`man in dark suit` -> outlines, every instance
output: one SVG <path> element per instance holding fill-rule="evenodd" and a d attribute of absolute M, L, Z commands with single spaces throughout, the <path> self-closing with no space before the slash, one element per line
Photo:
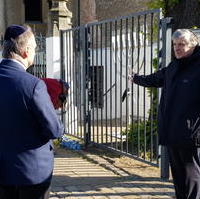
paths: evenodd
<path fill-rule="evenodd" d="M 33 63 L 36 45 L 34 34 L 29 27 L 15 25 L 11 25 L 6 30 L 4 38 L 3 51 L 3 59 L 0 64 L 0 91 L 1 95 L 0 100 L 0 182 L 0 199 L 41 199 L 48 198 L 48 192 L 52 176 L 53 166 L 53 149 L 51 140 L 60 137 L 63 133 L 63 128 L 59 121 L 47 91 L 45 83 L 39 79 L 26 72 L 26 69 Z"/>

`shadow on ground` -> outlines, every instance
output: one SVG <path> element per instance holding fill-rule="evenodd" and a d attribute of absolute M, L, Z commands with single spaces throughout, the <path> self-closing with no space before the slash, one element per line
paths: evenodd
<path fill-rule="evenodd" d="M 126 199 L 143 198 L 151 199 L 155 198 L 159 199 L 163 198 L 170 199 L 174 198 L 174 188 L 171 181 L 162 181 L 158 176 L 159 169 L 151 168 L 153 167 L 136 161 L 136 165 L 132 162 L 133 165 L 126 165 L 126 160 L 119 156 L 111 156 L 104 154 L 95 154 L 95 152 L 83 151 L 78 152 L 65 150 L 56 151 L 54 175 L 52 182 L 52 189 L 51 198 L 64 198 L 79 199 L 88 198 L 86 199 L 95 198 L 101 199 L 108 198 Z M 122 161 L 122 165 L 120 161 Z"/>

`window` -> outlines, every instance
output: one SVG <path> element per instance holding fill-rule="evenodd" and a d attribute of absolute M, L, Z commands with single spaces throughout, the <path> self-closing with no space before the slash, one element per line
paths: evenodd
<path fill-rule="evenodd" d="M 42 1 L 40 0 L 25 0 L 25 21 L 31 22 L 33 21 L 42 22 Z"/>

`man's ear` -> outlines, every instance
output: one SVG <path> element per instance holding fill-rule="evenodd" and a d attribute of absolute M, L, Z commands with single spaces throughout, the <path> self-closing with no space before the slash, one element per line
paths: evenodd
<path fill-rule="evenodd" d="M 26 59 L 28 56 L 27 50 L 22 52 L 21 53 L 21 57 L 24 59 Z"/>

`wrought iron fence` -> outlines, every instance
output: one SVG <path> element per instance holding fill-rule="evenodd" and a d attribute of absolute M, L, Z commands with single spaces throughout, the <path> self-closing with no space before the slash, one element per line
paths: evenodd
<path fill-rule="evenodd" d="M 62 76 L 66 81 L 70 83 L 70 91 L 68 107 L 68 111 L 65 117 L 66 133 L 84 139 L 86 144 L 94 143 L 119 152 L 139 158 L 152 163 L 158 166 L 158 152 L 157 129 L 157 124 L 156 120 L 159 94 L 157 89 L 151 89 L 145 88 L 132 84 L 128 81 L 128 75 L 132 70 L 140 74 L 149 74 L 158 69 L 160 63 L 160 59 L 159 55 L 161 47 L 161 15 L 160 10 L 153 10 L 138 13 L 119 18 L 90 24 L 61 32 L 61 68 Z"/>

